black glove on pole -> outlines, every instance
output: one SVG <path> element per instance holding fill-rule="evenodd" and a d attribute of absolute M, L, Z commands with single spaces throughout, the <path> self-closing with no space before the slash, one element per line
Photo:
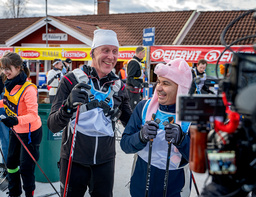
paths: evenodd
<path fill-rule="evenodd" d="M 65 111 L 69 113 L 73 112 L 73 109 L 77 108 L 77 106 L 83 104 L 88 103 L 88 95 L 87 91 L 92 87 L 87 84 L 83 83 L 79 83 L 75 86 L 74 86 L 68 97 L 64 106 Z"/>
<path fill-rule="evenodd" d="M 171 140 L 174 145 L 180 145 L 183 140 L 185 135 L 182 130 L 180 126 L 181 125 L 179 125 L 175 123 L 171 124 L 167 124 L 165 127 L 165 132 L 166 130 L 165 137 L 166 141 L 170 142 Z"/>
<path fill-rule="evenodd" d="M 157 134 L 157 131 L 159 127 L 157 123 L 156 122 L 151 120 L 152 121 L 147 121 L 144 125 L 140 132 L 140 140 L 145 143 L 155 138 Z"/>
<path fill-rule="evenodd" d="M 6 126 L 10 128 L 18 124 L 18 120 L 17 117 L 11 116 L 9 116 L 1 120 Z"/>

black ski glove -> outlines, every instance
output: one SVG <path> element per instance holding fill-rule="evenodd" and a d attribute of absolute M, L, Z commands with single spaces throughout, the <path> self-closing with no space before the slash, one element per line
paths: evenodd
<path fill-rule="evenodd" d="M 10 127 L 14 127 L 13 126 L 18 124 L 18 120 L 17 117 L 11 116 L 10 116 L 6 117 L 6 118 L 1 120 L 6 126 L 10 128 Z"/>
<path fill-rule="evenodd" d="M 157 123 L 154 121 L 147 121 L 144 125 L 140 132 L 140 140 L 145 143 L 149 141 L 151 139 L 155 138 L 157 134 L 157 131 L 159 127 Z"/>
<path fill-rule="evenodd" d="M 166 141 L 170 142 L 171 140 L 174 145 L 180 145 L 182 142 L 185 136 L 185 134 L 182 130 L 180 126 L 181 125 L 179 125 L 175 123 L 171 124 L 167 124 L 164 129 L 165 129 L 165 137 Z"/>
<path fill-rule="evenodd" d="M 55 79 L 60 78 L 61 74 L 59 73 L 54 76 Z"/>
<path fill-rule="evenodd" d="M 78 106 L 76 105 L 88 103 L 88 97 L 87 90 L 90 90 L 91 87 L 87 84 L 83 83 L 79 83 L 75 86 L 74 86 L 71 92 L 68 97 L 64 106 L 64 110 L 69 113 L 73 112 L 73 108 L 74 109 Z"/>
<path fill-rule="evenodd" d="M 145 82 L 140 84 L 140 88 L 145 88 L 150 87 L 147 85 L 149 84 Z"/>

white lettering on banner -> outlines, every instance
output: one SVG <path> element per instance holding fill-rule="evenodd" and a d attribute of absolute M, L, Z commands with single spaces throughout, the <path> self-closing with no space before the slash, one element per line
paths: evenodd
<path fill-rule="evenodd" d="M 133 51 L 119 51 L 118 58 L 125 59 L 129 59 L 133 58 L 133 57 L 135 54 L 135 52 Z"/>
<path fill-rule="evenodd" d="M 155 59 L 161 59 L 159 58 L 167 59 L 171 59 L 182 58 L 186 60 L 194 60 L 194 61 L 198 60 L 199 57 L 202 52 L 203 51 L 196 51 L 178 50 L 165 50 L 165 51 L 161 49 L 158 49 L 152 53 L 152 58 Z"/>
<path fill-rule="evenodd" d="M 2 57 L 6 51 L 7 52 L 12 51 L 10 50 L 0 50 L 0 57 Z"/>
<path fill-rule="evenodd" d="M 73 58 L 71 57 L 85 58 L 86 57 L 86 53 L 82 52 L 65 52 L 64 55 L 65 58 Z"/>
<path fill-rule="evenodd" d="M 28 58 L 36 58 L 40 56 L 40 53 L 36 51 L 20 51 L 20 49 L 18 53 L 21 57 Z"/>
<path fill-rule="evenodd" d="M 153 63 L 154 62 L 164 61 L 164 59 L 169 59 L 182 58 L 189 62 L 193 63 L 197 63 L 199 59 L 204 59 L 211 64 L 216 63 L 219 57 L 219 63 L 223 64 L 224 63 L 228 62 L 232 62 L 233 56 L 233 52 L 248 53 L 255 53 L 253 49 L 253 46 L 247 45 L 249 46 L 232 46 L 232 53 L 230 50 L 224 51 L 226 47 L 218 46 L 212 46 L 206 47 L 194 46 L 152 46 L 151 48 L 150 59 Z"/>
<path fill-rule="evenodd" d="M 221 61 L 228 61 L 228 63 L 231 59 L 233 55 L 233 53 L 229 51 L 225 51 L 222 56 L 220 60 Z"/>

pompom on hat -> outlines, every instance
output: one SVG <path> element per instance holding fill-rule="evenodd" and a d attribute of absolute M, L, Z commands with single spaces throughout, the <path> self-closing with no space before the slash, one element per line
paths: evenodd
<path fill-rule="evenodd" d="M 94 35 L 92 44 L 91 49 L 94 49 L 100 46 L 105 45 L 110 45 L 115 46 L 119 48 L 119 43 L 117 38 L 117 34 L 112 30 L 100 29 L 94 31 Z"/>
<path fill-rule="evenodd" d="M 177 114 L 178 102 L 178 95 L 184 94 L 188 94 L 191 84 L 192 80 L 192 76 L 191 69 L 188 64 L 184 59 L 178 58 L 179 59 L 171 60 L 165 60 L 166 64 L 161 63 L 157 64 L 154 70 L 154 73 L 158 76 L 166 78 L 174 82 L 178 85 L 176 100 L 176 112 Z M 157 91 L 154 91 L 154 93 L 148 108 L 146 116 L 146 120 L 151 120 L 152 113 L 156 113 L 156 112 L 159 106 L 158 99 Z M 178 123 L 177 119 L 175 123 Z"/>

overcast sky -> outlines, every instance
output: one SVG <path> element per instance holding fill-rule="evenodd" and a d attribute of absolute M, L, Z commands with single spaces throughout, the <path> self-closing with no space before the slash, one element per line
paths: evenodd
<path fill-rule="evenodd" d="M 256 0 L 196 0 L 110 0 L 110 13 L 123 13 L 146 12 L 168 11 L 191 10 L 205 11 L 212 10 L 240 10 L 251 9 L 256 8 Z M 69 15 L 84 15 L 97 13 L 97 6 L 94 6 L 94 2 L 97 0 L 47 0 L 48 8 L 48 15 L 58 16 Z M 45 16 L 46 10 L 46 0 L 27 0 L 28 2 L 26 8 L 26 16 Z M 0 17 L 3 18 L 3 11 L 4 7 L 0 6 Z M 3 2 L 8 0 L 0 0 L 1 6 Z"/>

